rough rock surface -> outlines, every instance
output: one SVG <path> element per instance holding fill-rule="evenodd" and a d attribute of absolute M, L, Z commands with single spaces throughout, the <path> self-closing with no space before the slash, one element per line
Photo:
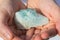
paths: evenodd
<path fill-rule="evenodd" d="M 18 28 L 22 29 L 26 28 L 24 29 L 30 29 L 28 28 L 35 27 L 45 25 L 49 22 L 48 18 L 39 13 L 35 12 L 37 11 L 29 8 L 27 9 L 23 9 L 17 12 L 16 11 L 15 17 L 15 21 L 18 26 Z M 22 25 L 22 26 L 21 27 L 21 25 Z"/>

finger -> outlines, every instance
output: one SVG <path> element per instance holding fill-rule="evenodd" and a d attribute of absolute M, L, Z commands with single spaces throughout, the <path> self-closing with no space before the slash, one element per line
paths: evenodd
<path fill-rule="evenodd" d="M 37 34 L 34 40 L 42 40 L 42 38 L 38 35 Z"/>
<path fill-rule="evenodd" d="M 24 34 L 23 31 L 19 30 L 16 30 L 15 34 L 20 37 L 20 36 Z"/>
<path fill-rule="evenodd" d="M 45 39 L 46 39 L 56 36 L 57 33 L 54 32 L 57 30 L 51 29 L 50 30 L 42 32 L 41 35 L 42 38 Z"/>
<path fill-rule="evenodd" d="M 32 28 L 28 30 L 26 34 L 26 40 L 30 40 L 34 33 L 34 30 L 36 29 Z"/>
<path fill-rule="evenodd" d="M 41 30 L 37 29 L 36 29 L 34 33 L 35 34 L 40 34 L 41 32 Z"/>
<path fill-rule="evenodd" d="M 59 20 L 56 24 L 56 28 L 58 32 L 58 35 L 60 35 L 60 22 Z"/>
<path fill-rule="evenodd" d="M 49 34 L 45 31 L 47 30 L 45 28 L 43 32 L 42 30 L 41 36 L 44 40 L 45 39 L 49 38 Z"/>
<path fill-rule="evenodd" d="M 19 40 L 22 40 L 22 39 L 16 36 L 15 36 L 18 33 L 16 32 L 16 34 L 14 32 L 17 31 L 13 28 L 13 30 L 12 29 L 10 29 L 10 26 L 4 25 L 2 24 L 2 26 L 0 26 L 2 28 L 0 29 L 0 35 L 4 40 L 18 40 L 19 39 Z M 12 27 L 13 27 L 13 26 Z M 17 38 L 16 38 L 17 37 Z"/>
<path fill-rule="evenodd" d="M 8 19 L 8 17 L 6 17 L 6 12 L 5 11 L 2 11 L 0 10 L 0 34 L 3 37 L 7 39 L 12 39 L 13 38 L 11 30 L 5 24 L 7 24 L 7 19 Z M 5 19 L 5 17 L 7 18 Z M 5 13 L 4 13 L 5 12 Z M 4 14 L 3 13 L 4 13 Z"/>
<path fill-rule="evenodd" d="M 3 39 L 7 40 L 11 40 L 16 36 L 14 34 L 8 25 L 8 20 L 9 16 L 6 11 L 2 11 L 1 9 L 0 14 L 0 35 Z"/>
<path fill-rule="evenodd" d="M 5 40 L 22 40 L 22 39 L 16 36 L 15 35 L 11 29 L 6 25 L 2 25 L 1 23 L 1 27 L 0 25 L 1 29 L 0 30 L 0 36 Z M 14 31 L 15 31 L 15 30 L 14 29 Z"/>
<path fill-rule="evenodd" d="M 26 40 L 26 35 L 21 35 L 20 38 L 23 38 L 21 39 Z"/>
<path fill-rule="evenodd" d="M 39 34 L 35 34 L 35 36 L 34 34 L 31 40 L 42 40 L 41 36 Z"/>
<path fill-rule="evenodd" d="M 11 31 L 7 26 L 1 24 L 0 27 L 0 37 L 1 35 L 4 39 L 8 40 L 11 40 L 14 36 L 14 35 Z"/>
<path fill-rule="evenodd" d="M 57 31 L 54 25 L 50 24 L 51 25 L 47 25 L 44 29 L 43 28 L 41 32 L 41 36 L 44 40 L 45 39 L 55 36 L 57 33 Z"/>

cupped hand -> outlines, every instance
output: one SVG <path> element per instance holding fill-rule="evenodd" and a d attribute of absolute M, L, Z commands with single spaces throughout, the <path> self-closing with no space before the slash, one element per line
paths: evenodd
<path fill-rule="evenodd" d="M 21 34 L 21 32 L 22 31 L 18 30 L 16 30 L 13 19 L 14 15 L 15 12 L 23 8 L 25 8 L 25 4 L 24 6 L 20 0 L 0 0 L 0 37 L 1 37 L 5 40 L 23 40 L 21 38 L 17 36 L 18 32 L 19 31 Z M 19 35 L 20 35 L 20 34 L 19 34 Z"/>
<path fill-rule="evenodd" d="M 28 0 L 28 8 L 33 8 L 37 10 L 38 12 L 42 12 L 47 18 L 48 16 L 48 18 L 50 21 L 48 24 L 43 27 L 38 28 L 40 27 L 38 27 L 35 31 L 35 29 L 31 29 L 27 31 L 27 34 L 26 34 L 28 38 L 25 39 L 38 40 L 41 40 L 49 38 L 55 36 L 57 34 L 59 34 L 60 36 L 60 20 L 59 22 L 60 18 L 59 15 L 60 17 L 60 7 L 53 1 L 55 0 Z M 30 32 L 30 33 L 29 34 L 29 32 Z M 31 38 L 32 38 L 33 39 L 31 39 Z"/>

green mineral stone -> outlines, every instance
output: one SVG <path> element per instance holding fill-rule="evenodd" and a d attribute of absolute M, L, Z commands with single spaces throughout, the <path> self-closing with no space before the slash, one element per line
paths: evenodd
<path fill-rule="evenodd" d="M 42 26 L 48 24 L 49 23 L 49 19 L 41 14 L 36 12 L 36 10 L 31 9 L 27 8 L 29 9 L 23 9 L 15 13 L 15 22 L 19 29 L 28 29 L 32 27 Z M 21 25 L 22 25 L 22 26 L 21 27 Z"/>

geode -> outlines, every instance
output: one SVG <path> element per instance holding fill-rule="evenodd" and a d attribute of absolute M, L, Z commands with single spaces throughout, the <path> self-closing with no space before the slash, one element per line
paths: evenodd
<path fill-rule="evenodd" d="M 23 9 L 15 13 L 15 22 L 19 29 L 30 29 L 32 27 L 42 26 L 48 24 L 49 23 L 49 19 L 45 16 L 40 13 L 37 13 L 36 10 L 28 8 L 29 9 Z"/>

